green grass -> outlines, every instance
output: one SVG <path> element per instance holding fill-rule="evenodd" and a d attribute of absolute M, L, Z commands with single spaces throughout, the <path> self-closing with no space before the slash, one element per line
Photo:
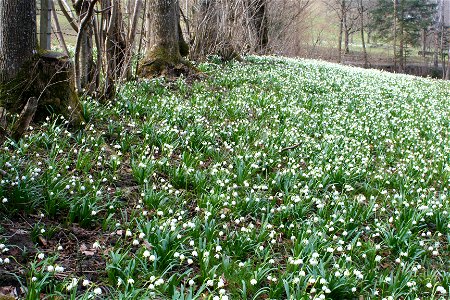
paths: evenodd
<path fill-rule="evenodd" d="M 91 257 L 104 261 L 105 267 L 92 272 L 81 273 L 66 260 L 67 251 L 37 244 L 38 251 L 47 253 L 44 258 L 34 257 L 26 263 L 16 262 L 9 250 L 1 252 L 2 266 L 17 265 L 26 275 L 18 274 L 27 290 L 27 300 L 42 294 L 49 296 L 59 295 L 66 299 L 87 299 L 96 292 L 98 299 L 357 299 L 445 299 L 450 291 L 449 249 L 450 101 L 450 85 L 446 82 L 347 67 L 315 61 L 276 58 L 248 57 L 245 62 L 222 65 L 207 62 L 198 67 L 209 75 L 205 80 L 189 83 L 182 79 L 170 82 L 160 79 L 124 85 L 115 102 L 104 106 L 90 99 L 83 100 L 88 123 L 79 133 L 68 129 L 57 118 L 35 128 L 18 144 L 8 141 L 0 153 L 0 168 L 7 172 L 0 186 L 0 210 L 3 217 L 15 221 L 24 213 L 41 214 L 42 222 L 30 225 L 34 240 L 39 240 L 39 235 L 51 241 L 59 230 L 68 230 L 73 223 L 97 234 L 76 257 L 81 260 Z M 0 241 L 12 250 L 6 234 Z M 48 225 L 49 220 L 56 220 L 59 225 Z"/>

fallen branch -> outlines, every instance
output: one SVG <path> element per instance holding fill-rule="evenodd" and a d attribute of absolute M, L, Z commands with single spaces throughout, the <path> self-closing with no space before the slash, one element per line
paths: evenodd
<path fill-rule="evenodd" d="M 17 141 L 21 138 L 23 134 L 28 128 L 34 116 L 38 106 L 38 99 L 35 97 L 31 97 L 20 114 L 18 119 L 16 123 L 14 125 L 12 131 L 12 138 L 16 141 Z"/>
<path fill-rule="evenodd" d="M 287 147 L 281 149 L 279 152 L 283 152 L 291 150 L 296 148 L 300 146 L 301 144 L 302 143 L 297 143 L 297 144 Z"/>

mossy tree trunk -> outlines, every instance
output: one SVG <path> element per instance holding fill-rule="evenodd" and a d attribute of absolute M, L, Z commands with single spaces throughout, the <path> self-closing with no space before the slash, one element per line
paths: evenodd
<path fill-rule="evenodd" d="M 169 70 L 178 68 L 180 65 L 187 66 L 181 55 L 180 47 L 184 55 L 187 51 L 186 44 L 184 41 L 179 24 L 179 4 L 178 0 L 156 0 L 149 1 L 148 8 L 150 20 L 148 20 L 149 34 L 149 47 L 139 68 L 138 74 L 143 77 L 151 77 L 163 74 Z"/>
<path fill-rule="evenodd" d="M 49 110 L 62 115 L 74 125 L 80 125 L 83 120 L 80 103 L 74 88 L 72 66 L 67 56 L 48 52 L 40 53 L 37 48 L 36 27 L 36 10 L 35 1 L 25 0 L 0 0 L 0 106 L 12 113 L 20 112 L 25 106 L 30 98 L 35 97 L 38 102 L 36 116 L 47 115 Z"/>

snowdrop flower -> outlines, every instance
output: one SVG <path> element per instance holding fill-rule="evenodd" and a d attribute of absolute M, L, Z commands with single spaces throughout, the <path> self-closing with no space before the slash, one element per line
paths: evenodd
<path fill-rule="evenodd" d="M 55 268 L 55 272 L 64 272 L 64 267 L 60 266 L 57 265 Z"/>
<path fill-rule="evenodd" d="M 437 286 L 436 291 L 442 294 L 446 294 L 447 292 L 447 290 L 442 286 Z"/>

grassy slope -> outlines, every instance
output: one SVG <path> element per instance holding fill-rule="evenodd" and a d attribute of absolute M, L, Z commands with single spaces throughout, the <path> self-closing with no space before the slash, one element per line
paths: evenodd
<path fill-rule="evenodd" d="M 203 299 L 212 299 L 222 293 L 232 299 L 307 299 L 323 295 L 332 299 L 400 297 L 436 298 L 449 291 L 450 278 L 449 267 L 449 126 L 450 85 L 444 82 L 345 67 L 314 61 L 251 57 L 246 63 L 225 65 L 207 64 L 200 66 L 210 76 L 201 82 L 159 80 L 126 85 L 116 103 L 104 107 L 89 99 L 85 103 L 85 113 L 89 121 L 84 131 L 70 132 L 52 120 L 34 130 L 18 144 L 9 143 L 0 153 L 0 168 L 6 171 L 0 190 L 3 235 L 0 239 L 10 250 L 2 252 L 2 269 L 17 273 L 24 269 L 29 272 L 21 275 L 29 289 L 30 298 L 41 292 L 48 294 L 69 293 L 86 297 L 99 287 L 105 299 L 143 299 L 147 297 L 183 299 L 180 293 Z M 8 237 L 14 233 L 21 236 L 21 245 L 36 243 L 36 249 L 29 247 L 30 259 L 19 259 L 20 253 Z M 48 265 L 65 267 L 63 272 L 48 272 Z M 83 278 L 91 280 L 87 286 L 82 285 Z"/>

